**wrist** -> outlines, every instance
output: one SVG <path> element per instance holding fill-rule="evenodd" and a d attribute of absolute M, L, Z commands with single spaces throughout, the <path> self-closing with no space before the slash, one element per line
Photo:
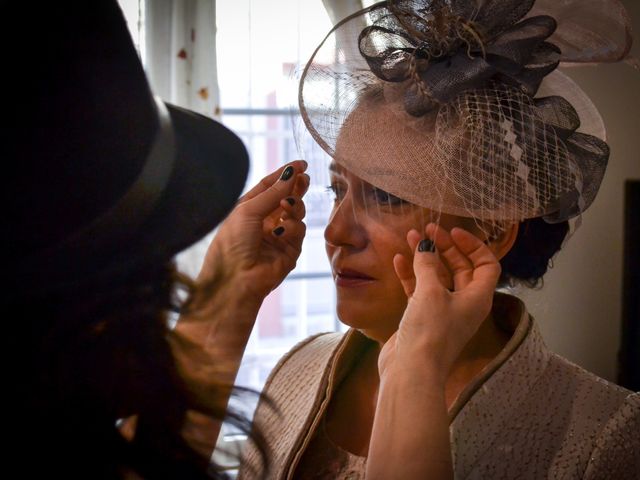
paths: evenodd
<path fill-rule="evenodd" d="M 220 266 L 215 270 L 200 273 L 196 282 L 196 300 L 195 305 L 199 308 L 208 308 L 212 307 L 217 310 L 228 309 L 239 313 L 252 314 L 257 314 L 267 294 L 257 291 L 252 286 L 251 279 L 240 270 L 226 269 Z"/>
<path fill-rule="evenodd" d="M 415 384 L 419 384 L 429 389 L 444 389 L 448 374 L 447 370 L 438 362 L 428 358 L 415 355 L 406 356 L 396 355 L 394 362 L 383 370 L 380 375 L 380 382 L 399 387 Z"/>

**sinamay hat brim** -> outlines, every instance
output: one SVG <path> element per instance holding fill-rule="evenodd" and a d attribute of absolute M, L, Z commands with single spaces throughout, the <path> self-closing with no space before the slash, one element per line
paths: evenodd
<path fill-rule="evenodd" d="M 563 60 L 589 63 L 620 60 L 628 53 L 630 40 L 628 20 L 618 2 L 610 10 L 605 32 L 586 32 L 563 24 L 556 30 L 553 18 L 536 16 L 531 2 L 494 1 L 487 2 L 471 14 L 472 22 L 462 23 L 455 35 L 471 26 L 484 34 L 482 41 L 473 46 L 473 36 L 434 61 L 432 54 L 434 39 L 424 18 L 429 8 L 451 8 L 448 2 L 424 1 L 383 2 L 358 12 L 337 24 L 316 50 L 301 75 L 299 101 L 303 122 L 314 139 L 335 161 L 374 186 L 410 202 L 440 212 L 469 217 L 498 224 L 540 216 L 553 223 L 577 217 L 592 203 L 603 177 L 609 155 L 603 122 L 594 104 L 575 83 L 554 68 Z M 390 2 L 403 8 L 410 20 L 404 24 L 390 6 Z M 568 53 L 566 57 L 548 40 L 552 32 Z M 463 16 L 467 2 L 455 2 L 456 16 Z M 548 14 L 554 5 L 545 1 L 536 7 Z M 556 4 L 566 11 L 571 1 Z M 577 45 L 589 36 L 590 45 Z M 581 8 L 577 12 L 590 20 L 586 12 Z"/>

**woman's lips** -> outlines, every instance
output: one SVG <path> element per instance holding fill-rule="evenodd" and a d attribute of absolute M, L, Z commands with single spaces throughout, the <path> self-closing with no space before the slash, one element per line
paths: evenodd
<path fill-rule="evenodd" d="M 343 287 L 352 288 L 356 287 L 365 286 L 375 281 L 375 279 L 361 272 L 349 269 L 341 269 L 336 271 L 335 282 L 337 287 Z"/>

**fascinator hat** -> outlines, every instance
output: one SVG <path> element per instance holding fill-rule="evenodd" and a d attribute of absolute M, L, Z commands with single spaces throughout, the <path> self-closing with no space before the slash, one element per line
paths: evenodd
<path fill-rule="evenodd" d="M 211 119 L 167 103 L 153 95 L 117 0 L 98 0 L 94 2 L 73 2 L 71 8 L 62 8 L 54 1 L 39 5 L 38 15 L 31 15 L 25 2 L 11 2 L 4 10 L 6 19 L 30 18 L 31 35 L 39 46 L 37 59 L 18 49 L 8 49 L 6 59 L 13 73 L 2 77 L 3 92 L 7 93 L 4 112 L 11 120 L 2 128 L 2 157 L 6 163 L 3 214 L 7 228 L 3 236 L 5 281 L 12 283 L 2 293 L 17 289 L 32 291 L 72 284 L 145 262 L 165 261 L 212 230 L 233 207 L 243 187 L 248 170 L 248 154 L 240 139 L 224 126 Z M 10 45 L 22 24 L 7 21 L 0 35 Z"/>
<path fill-rule="evenodd" d="M 299 87 L 299 103 L 304 124 L 317 143 L 340 165 L 379 189 L 433 211 L 471 218 L 496 227 L 540 216 L 552 224 L 578 217 L 591 205 L 601 184 L 609 156 L 603 123 L 595 106 L 575 83 L 555 69 L 561 64 L 593 64 L 625 60 L 631 47 L 630 22 L 622 5 L 616 0 L 391 0 L 365 8 L 338 23 L 318 47 L 303 71 Z"/>

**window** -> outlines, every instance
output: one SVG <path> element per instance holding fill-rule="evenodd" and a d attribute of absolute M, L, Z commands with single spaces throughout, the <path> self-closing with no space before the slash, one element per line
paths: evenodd
<path fill-rule="evenodd" d="M 251 155 L 251 171 L 248 185 L 253 185 L 269 172 L 283 164 L 300 157 L 294 136 L 293 124 L 296 120 L 297 83 L 294 73 L 297 66 L 303 65 L 311 55 L 317 43 L 332 27 L 321 0 L 280 0 L 276 2 L 265 2 L 261 0 L 216 0 L 217 29 L 217 55 L 222 121 L 243 139 Z M 329 265 L 324 254 L 323 230 L 332 202 L 324 187 L 328 184 L 325 161 L 309 165 L 312 184 L 305 200 L 307 207 L 307 233 L 298 265 L 281 286 L 267 297 L 260 312 L 237 378 L 237 384 L 260 391 L 268 375 L 280 357 L 299 341 L 314 333 L 339 330 L 341 326 L 335 315 L 335 293 Z M 201 259 L 205 246 L 196 246 L 180 258 Z M 254 405 L 243 404 L 243 411 L 252 416 Z"/>
<path fill-rule="evenodd" d="M 216 0 L 217 33 L 216 38 L 218 75 L 222 122 L 242 138 L 251 155 L 251 170 L 247 185 L 253 186 L 266 174 L 283 164 L 300 157 L 292 125 L 297 119 L 297 85 L 295 69 L 310 57 L 318 42 L 332 26 L 321 0 L 281 0 L 274 2 L 259 0 Z M 342 329 L 335 315 L 335 291 L 324 249 L 323 231 L 333 201 L 326 191 L 328 180 L 326 162 L 310 163 L 311 187 L 305 198 L 307 209 L 307 233 L 297 267 L 279 287 L 265 299 L 246 350 L 236 384 L 260 391 L 276 362 L 296 343 L 315 333 Z M 189 268 L 195 275 L 210 239 L 208 238 L 179 256 L 181 266 Z M 223 450 L 232 451 L 242 445 L 243 437 L 226 425 L 218 442 L 224 443 Z M 242 401 L 232 402 L 232 406 L 251 418 L 258 396 L 243 396 Z M 305 154 L 313 148 L 313 155 L 321 155 L 320 148 L 305 144 Z M 215 461 L 224 464 L 227 458 L 219 452 Z"/>

